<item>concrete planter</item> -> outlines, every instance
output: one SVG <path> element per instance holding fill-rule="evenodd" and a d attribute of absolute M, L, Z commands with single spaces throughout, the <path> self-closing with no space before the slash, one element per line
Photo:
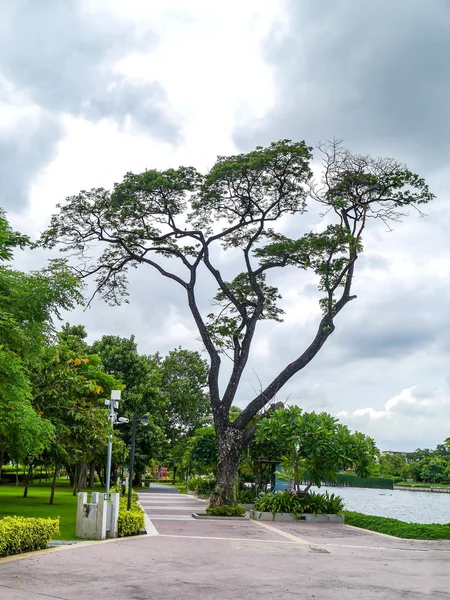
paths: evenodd
<path fill-rule="evenodd" d="M 205 513 L 192 513 L 192 517 L 196 519 L 211 520 L 236 520 L 240 521 L 245 520 L 249 520 L 249 516 L 247 515 L 241 517 L 235 516 L 220 516 L 208 515 Z"/>
<path fill-rule="evenodd" d="M 298 520 L 293 514 L 287 513 L 275 513 L 275 516 L 270 512 L 263 512 L 253 511 L 251 517 L 257 520 L 281 522 L 295 522 L 300 521 L 312 523 L 327 523 L 344 524 L 345 520 L 344 515 L 328 514 L 300 514 Z"/>

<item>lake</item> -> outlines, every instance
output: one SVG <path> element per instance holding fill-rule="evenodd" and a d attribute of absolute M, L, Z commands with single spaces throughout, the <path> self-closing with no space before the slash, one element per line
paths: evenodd
<path fill-rule="evenodd" d="M 320 491 L 327 491 L 343 498 L 346 510 L 359 512 L 370 515 L 389 517 L 409 522 L 422 523 L 450 523 L 450 494 L 444 493 L 429 493 L 369 488 L 335 487 L 329 487 L 321 486 Z M 317 487 L 313 491 L 319 491 Z"/>

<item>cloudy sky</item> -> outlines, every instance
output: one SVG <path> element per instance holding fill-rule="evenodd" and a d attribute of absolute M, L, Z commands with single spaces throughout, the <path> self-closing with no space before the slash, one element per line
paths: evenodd
<path fill-rule="evenodd" d="M 437 197 L 423 220 L 413 214 L 390 233 L 375 222 L 365 236 L 365 255 L 359 260 L 355 288 L 358 298 L 339 315 L 336 331 L 318 357 L 278 395 L 309 410 L 326 410 L 376 439 L 380 449 L 406 450 L 435 445 L 450 435 L 450 184 L 450 107 L 450 1 L 405 0 L 361 2 L 357 0 L 231 0 L 222 3 L 205 0 L 0 0 L 0 198 L 14 226 L 35 237 L 45 228 L 57 202 L 84 188 L 110 186 L 127 172 L 189 164 L 206 171 L 218 155 L 246 151 L 282 138 L 304 140 L 311 145 L 337 136 L 354 152 L 393 156 L 425 176 Z M 86 313 L 79 310 L 67 319 L 86 325 L 91 341 L 104 334 L 135 335 L 141 352 L 165 352 L 174 347 L 198 348 L 197 335 L 178 288 L 144 269 L 135 272 L 130 283 L 130 304 L 111 309 L 99 300 Z M 284 324 L 262 324 L 237 403 L 245 405 L 261 381 L 264 385 L 307 346 L 317 325 L 319 313 L 312 280 L 291 273 L 278 277 L 286 315 Z M 17 254 L 16 266 L 25 270 L 43 265 L 48 253 Z M 313 227 L 318 216 L 310 214 L 308 223 Z"/>

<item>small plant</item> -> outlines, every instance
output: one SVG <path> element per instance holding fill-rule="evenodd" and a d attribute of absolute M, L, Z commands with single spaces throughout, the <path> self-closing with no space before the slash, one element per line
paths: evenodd
<path fill-rule="evenodd" d="M 206 509 L 206 514 L 210 516 L 221 516 L 236 517 L 240 517 L 244 516 L 246 512 L 245 508 L 239 505 L 223 505 L 216 507 L 210 507 Z"/>
<path fill-rule="evenodd" d="M 274 515 L 277 513 L 286 513 L 293 514 L 297 519 L 302 514 L 341 514 L 344 507 L 342 498 L 333 494 L 329 495 L 327 491 L 324 494 L 312 492 L 306 495 L 299 495 L 290 491 L 261 494 L 255 502 L 254 510 L 260 512 L 270 512 Z"/>

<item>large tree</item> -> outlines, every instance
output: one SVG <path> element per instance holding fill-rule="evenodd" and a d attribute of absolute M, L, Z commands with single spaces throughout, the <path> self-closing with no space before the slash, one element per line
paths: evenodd
<path fill-rule="evenodd" d="M 80 277 L 96 276 L 97 291 L 110 303 L 120 303 L 126 293 L 129 267 L 147 266 L 177 284 L 183 292 L 209 358 L 209 393 L 219 446 L 218 480 L 220 488 L 220 503 L 233 503 L 238 460 L 242 450 L 252 439 L 259 413 L 285 384 L 314 358 L 334 331 L 336 317 L 355 297 L 352 288 L 357 259 L 362 251 L 362 234 L 370 219 L 380 219 L 389 227 L 392 221 L 398 221 L 407 210 L 429 201 L 433 198 L 424 180 L 394 160 L 352 155 L 337 143 L 321 148 L 323 161 L 322 178 L 316 185 L 312 179 L 312 149 L 304 143 L 283 140 L 245 154 L 220 158 L 205 176 L 189 166 L 161 171 L 151 169 L 139 174 L 127 173 L 111 192 L 101 188 L 82 192 L 65 200 L 42 238 L 42 243 L 50 247 L 60 244 L 80 260 L 74 268 Z M 266 319 L 281 320 L 282 311 L 278 305 L 280 292 L 269 279 L 274 272 L 288 268 L 314 271 L 322 297 L 320 304 L 322 312 L 315 335 L 305 346 L 299 344 L 296 355 L 271 381 L 252 398 L 236 420 L 229 420 L 230 408 L 237 395 L 258 323 Z M 318 206 L 323 214 L 323 225 L 296 238 L 289 238 L 284 234 L 286 222 L 296 231 L 303 231 L 301 217 L 312 204 Z M 214 310 L 208 315 L 202 314 L 199 281 L 203 282 L 208 275 L 219 290 L 213 299 Z M 221 270 L 227 251 L 242 258 L 234 277 L 225 276 Z M 231 372 L 222 392 L 218 386 L 224 354 L 232 360 Z M 101 243 L 106 247 L 100 258 L 92 258 L 91 248 Z"/>

